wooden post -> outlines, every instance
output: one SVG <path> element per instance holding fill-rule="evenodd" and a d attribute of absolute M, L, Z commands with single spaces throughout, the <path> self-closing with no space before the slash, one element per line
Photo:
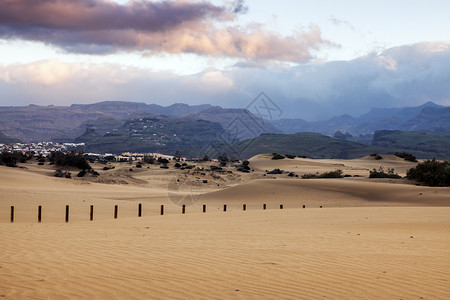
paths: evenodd
<path fill-rule="evenodd" d="M 14 206 L 11 206 L 11 207 L 10 222 L 13 223 L 14 221 Z"/>
<path fill-rule="evenodd" d="M 143 204 L 139 203 L 138 208 L 138 217 L 142 217 L 142 205 Z"/>
<path fill-rule="evenodd" d="M 69 221 L 69 205 L 66 205 L 65 220 L 66 223 L 70 222 Z"/>
<path fill-rule="evenodd" d="M 94 213 L 94 206 L 92 205 L 90 205 L 90 221 L 93 221 Z"/>
<path fill-rule="evenodd" d="M 161 205 L 161 210 L 160 214 L 163 215 L 164 215 L 164 205 Z"/>
<path fill-rule="evenodd" d="M 206 205 L 203 205 L 203 213 L 206 213 Z"/>
<path fill-rule="evenodd" d="M 266 206 L 267 208 L 266 204 L 263 204 L 263 210 L 266 210 Z"/>
<path fill-rule="evenodd" d="M 243 211 L 246 211 L 246 204 L 243 204 Z"/>
<path fill-rule="evenodd" d="M 226 212 L 227 210 L 227 205 L 224 205 L 223 211 Z"/>
<path fill-rule="evenodd" d="M 185 214 L 186 208 L 186 206 L 184 205 L 182 205 L 182 214 Z"/>
<path fill-rule="evenodd" d="M 114 219 L 117 219 L 118 215 L 118 205 L 115 205 L 114 212 Z"/>
<path fill-rule="evenodd" d="M 38 206 L 38 222 L 41 223 L 42 217 L 42 206 Z"/>
<path fill-rule="evenodd" d="M 280 209 L 283 209 L 284 208 L 282 204 L 280 205 Z"/>

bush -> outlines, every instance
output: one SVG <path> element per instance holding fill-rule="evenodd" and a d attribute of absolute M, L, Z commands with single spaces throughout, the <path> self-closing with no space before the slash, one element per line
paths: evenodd
<path fill-rule="evenodd" d="M 174 164 L 174 167 L 177 168 L 181 168 L 182 165 L 181 164 L 177 162 L 177 163 Z"/>
<path fill-rule="evenodd" d="M 381 166 L 379 169 L 379 170 L 374 169 L 371 171 L 370 172 L 369 178 L 387 178 L 396 179 L 400 179 L 403 178 L 396 173 L 394 173 L 394 169 L 393 168 L 389 168 L 387 172 L 384 172 L 384 170 Z"/>
<path fill-rule="evenodd" d="M 377 153 L 374 153 L 370 154 L 370 156 L 376 157 L 378 154 Z"/>
<path fill-rule="evenodd" d="M 55 175 L 53 176 L 62 178 L 64 177 L 67 178 L 71 178 L 71 173 L 67 171 L 63 172 L 62 170 L 56 170 L 55 173 Z"/>
<path fill-rule="evenodd" d="M 285 156 L 282 155 L 277 153 L 272 153 L 272 160 L 276 160 L 285 159 Z"/>
<path fill-rule="evenodd" d="M 415 156 L 413 154 L 404 152 L 397 152 L 396 151 L 395 156 L 402 158 L 407 161 L 416 162 L 417 162 L 417 160 Z"/>
<path fill-rule="evenodd" d="M 437 161 L 435 159 L 431 160 L 428 160 L 424 162 L 420 163 L 414 168 L 412 168 L 407 171 L 407 175 L 408 179 L 414 180 L 430 186 L 440 186 L 438 187 L 450 186 L 450 164 L 448 161 L 442 162 Z"/>
<path fill-rule="evenodd" d="M 17 162 L 19 162 L 23 163 L 32 158 L 33 154 L 32 152 L 28 152 L 24 154 L 24 153 L 16 151 L 12 152 L 4 151 L 0 153 L 0 162 L 5 165 L 9 167 L 15 167 L 17 166 Z"/>
<path fill-rule="evenodd" d="M 380 160 L 384 158 L 380 155 L 376 155 L 374 159 L 376 160 Z"/>
<path fill-rule="evenodd" d="M 314 179 L 333 178 L 343 178 L 342 171 L 343 170 L 337 170 L 333 171 L 325 172 L 319 175 L 317 174 L 313 174 L 311 173 L 302 175 L 301 179 Z"/>
<path fill-rule="evenodd" d="M 77 175 L 77 177 L 84 177 L 86 175 L 87 171 L 85 170 L 81 170 Z"/>
<path fill-rule="evenodd" d="M 277 168 L 278 169 L 275 169 L 269 172 L 266 173 L 268 174 L 275 174 L 273 175 L 283 174 L 284 172 L 284 171 Z"/>
<path fill-rule="evenodd" d="M 336 171 L 325 172 L 319 175 L 318 178 L 343 178 L 342 171 L 343 170 L 334 170 Z"/>
<path fill-rule="evenodd" d="M 168 164 L 169 162 L 169 160 L 164 158 L 158 158 L 158 162 L 164 164 Z"/>
<path fill-rule="evenodd" d="M 54 162 L 58 166 L 64 166 L 75 167 L 79 169 L 91 169 L 91 167 L 85 157 L 82 153 L 72 152 L 65 153 L 59 152 L 53 152 L 50 157 L 50 160 Z"/>
<path fill-rule="evenodd" d="M 155 162 L 155 158 L 152 156 L 144 156 L 144 157 L 143 161 L 148 164 L 154 164 Z"/>
<path fill-rule="evenodd" d="M 295 155 L 287 154 L 284 156 L 290 159 L 295 159 L 296 156 Z"/>

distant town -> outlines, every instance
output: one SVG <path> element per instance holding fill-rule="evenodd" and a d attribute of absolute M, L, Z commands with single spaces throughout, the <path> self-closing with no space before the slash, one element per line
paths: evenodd
<path fill-rule="evenodd" d="M 34 152 L 34 157 L 48 157 L 54 152 L 62 152 L 77 151 L 86 146 L 85 143 L 67 143 L 45 142 L 40 142 L 36 143 L 20 143 L 0 144 L 0 152 L 4 151 L 13 152 L 20 152 L 25 153 Z M 95 153 L 84 153 L 91 160 L 124 162 L 135 161 L 143 161 L 147 157 L 161 158 L 171 160 L 175 159 L 175 156 L 158 153 L 138 153 L 124 152 L 119 155 L 110 153 L 101 154 Z M 203 158 L 193 158 L 189 159 L 185 157 L 177 157 L 177 161 L 194 161 L 203 160 Z M 219 161 L 216 159 L 209 159 L 210 162 Z"/>

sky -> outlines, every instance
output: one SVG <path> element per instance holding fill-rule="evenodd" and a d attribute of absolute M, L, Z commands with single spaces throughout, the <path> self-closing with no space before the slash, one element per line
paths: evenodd
<path fill-rule="evenodd" d="M 165 105 L 181 102 L 193 105 L 208 103 L 225 107 L 245 108 L 261 92 L 265 92 L 282 111 L 281 117 L 320 120 L 341 114 L 360 115 L 375 107 L 391 107 L 414 106 L 430 101 L 444 105 L 450 104 L 450 0 L 397 0 L 393 1 L 329 0 L 304 1 L 232 0 L 199 1 L 179 0 L 141 1 L 74 0 L 0 0 L 0 106 L 30 105 L 65 105 L 113 100 L 135 101 Z"/>

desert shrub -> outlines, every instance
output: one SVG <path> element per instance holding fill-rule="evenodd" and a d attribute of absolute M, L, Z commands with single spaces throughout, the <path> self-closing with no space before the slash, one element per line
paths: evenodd
<path fill-rule="evenodd" d="M 155 158 L 152 156 L 144 156 L 144 157 L 143 161 L 148 164 L 154 164 L 155 162 Z"/>
<path fill-rule="evenodd" d="M 283 174 L 284 172 L 284 171 L 277 168 L 278 169 L 275 169 L 271 171 L 267 172 L 267 174 L 274 174 L 272 175 Z"/>
<path fill-rule="evenodd" d="M 174 164 L 174 167 L 177 168 L 181 168 L 182 165 L 181 164 L 177 162 L 177 163 Z"/>
<path fill-rule="evenodd" d="M 286 157 L 282 155 L 277 153 L 272 153 L 272 160 L 278 160 L 283 159 Z"/>
<path fill-rule="evenodd" d="M 319 175 L 318 178 L 341 178 L 343 177 L 342 172 L 342 170 L 337 170 L 333 171 L 325 172 Z"/>
<path fill-rule="evenodd" d="M 71 178 L 71 173 L 67 171 L 57 170 L 56 169 L 54 176 L 57 177 L 64 178 L 62 177 L 67 178 Z"/>
<path fill-rule="evenodd" d="M 158 162 L 164 164 L 168 164 L 169 162 L 169 160 L 165 158 L 158 158 Z"/>
<path fill-rule="evenodd" d="M 287 154 L 284 156 L 290 159 L 294 159 L 296 156 L 295 155 Z"/>
<path fill-rule="evenodd" d="M 375 157 L 379 154 L 376 153 L 372 153 L 371 155 L 370 153 L 370 156 Z"/>
<path fill-rule="evenodd" d="M 449 161 L 439 162 L 434 159 L 432 160 L 428 160 L 418 164 L 415 168 L 412 168 L 407 171 L 407 175 L 408 179 L 414 180 L 430 186 L 438 186 L 442 187 L 446 186 L 450 186 L 450 165 Z"/>
<path fill-rule="evenodd" d="M 342 171 L 343 170 L 337 170 L 333 171 L 325 172 L 321 174 L 314 174 L 310 173 L 302 175 L 301 178 L 304 179 L 314 179 L 333 178 L 343 178 Z"/>
<path fill-rule="evenodd" d="M 389 168 L 386 173 L 383 168 L 384 167 L 380 167 L 379 170 L 374 169 L 370 171 L 369 179 L 370 178 L 386 178 L 397 179 L 401 179 L 402 177 L 396 173 L 395 173 L 393 168 Z"/>
<path fill-rule="evenodd" d="M 374 159 L 376 160 L 380 160 L 384 158 L 380 155 L 376 155 Z"/>
<path fill-rule="evenodd" d="M 248 170 L 242 167 L 239 167 L 238 166 L 237 171 L 245 173 L 250 173 L 250 170 Z"/>
<path fill-rule="evenodd" d="M 304 155 L 300 155 L 297 157 L 302 158 L 306 158 L 308 157 Z"/>
<path fill-rule="evenodd" d="M 81 170 L 77 175 L 77 177 L 84 177 L 86 175 L 87 171 L 85 170 Z"/>
<path fill-rule="evenodd" d="M 139 161 L 136 165 L 136 168 L 142 168 L 142 165 Z"/>
<path fill-rule="evenodd" d="M 79 169 L 91 169 L 91 167 L 85 157 L 82 153 L 72 152 L 65 153 L 59 152 L 53 152 L 50 157 L 50 160 L 54 162 L 57 166 L 64 166 L 75 167 Z"/>
<path fill-rule="evenodd" d="M 44 162 L 39 162 L 38 165 L 44 165 Z"/>
<path fill-rule="evenodd" d="M 165 164 L 164 164 L 160 166 L 160 168 L 165 169 L 169 169 L 169 167 Z"/>
<path fill-rule="evenodd" d="M 211 168 L 210 169 L 213 171 L 223 171 L 223 168 L 222 167 L 218 167 L 213 165 L 209 167 Z"/>
<path fill-rule="evenodd" d="M 23 163 L 31 159 L 34 153 L 30 152 L 23 153 L 18 151 L 11 152 L 7 151 L 2 151 L 0 154 L 0 162 L 5 165 L 9 167 L 15 167 L 17 166 L 17 162 L 19 162 Z"/>
<path fill-rule="evenodd" d="M 416 162 L 417 162 L 417 160 L 415 156 L 413 154 L 404 152 L 397 152 L 396 151 L 395 156 L 402 158 L 407 161 Z"/>
<path fill-rule="evenodd" d="M 317 178 L 317 174 L 307 173 L 308 174 L 304 174 L 300 177 L 303 179 L 313 179 Z"/>
<path fill-rule="evenodd" d="M 250 162 L 246 160 L 247 161 L 243 161 L 242 164 L 236 166 L 237 170 L 237 171 L 247 173 L 249 173 L 251 169 L 249 166 Z"/>

